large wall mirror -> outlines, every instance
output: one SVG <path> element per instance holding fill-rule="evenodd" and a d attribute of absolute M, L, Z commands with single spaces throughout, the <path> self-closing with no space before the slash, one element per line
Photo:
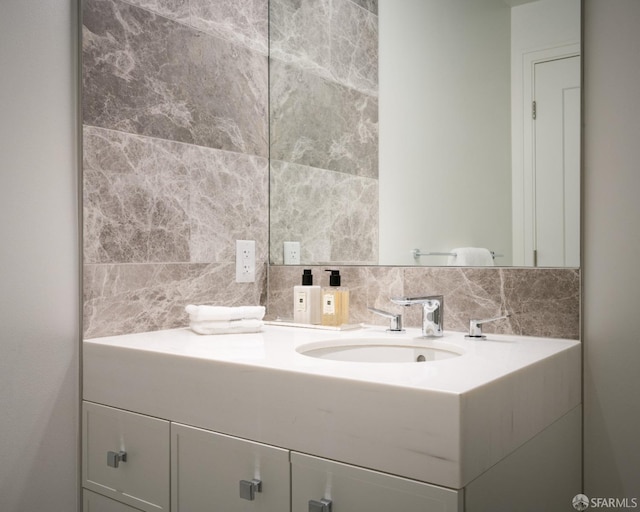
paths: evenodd
<path fill-rule="evenodd" d="M 580 0 L 270 0 L 270 263 L 285 264 L 292 253 L 303 264 L 457 265 L 453 250 L 468 247 L 489 249 L 496 266 L 579 267 L 580 199 Z"/>

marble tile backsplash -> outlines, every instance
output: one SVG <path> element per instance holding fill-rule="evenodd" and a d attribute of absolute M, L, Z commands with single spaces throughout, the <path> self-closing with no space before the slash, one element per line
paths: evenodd
<path fill-rule="evenodd" d="M 490 318 L 509 311 L 511 318 L 485 325 L 485 332 L 579 339 L 580 331 L 580 272 L 576 269 L 537 269 L 426 267 L 413 267 L 319 266 L 313 268 L 314 284 L 327 285 L 327 279 L 323 271 L 328 268 L 337 268 L 341 270 L 342 284 L 350 288 L 351 322 L 386 325 L 388 321 L 368 311 L 367 306 L 403 314 L 405 326 L 421 326 L 421 310 L 417 306 L 405 308 L 391 304 L 390 297 L 399 296 L 444 295 L 445 311 L 445 329 L 456 331 L 467 331 L 469 318 Z M 269 271 L 268 312 L 271 318 L 292 318 L 292 288 L 299 283 L 303 267 L 293 266 L 271 266 Z"/>
<path fill-rule="evenodd" d="M 83 9 L 84 334 L 86 338 L 175 327 L 186 324 L 185 304 L 192 303 L 231 305 L 266 303 L 266 262 L 268 258 L 268 114 L 267 0 L 127 0 L 84 0 Z M 235 284 L 235 243 L 237 239 L 256 240 L 257 282 Z"/>

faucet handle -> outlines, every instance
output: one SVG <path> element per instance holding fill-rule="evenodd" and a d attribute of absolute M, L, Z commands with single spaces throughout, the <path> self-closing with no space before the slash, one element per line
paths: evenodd
<path fill-rule="evenodd" d="M 388 331 L 395 332 L 400 332 L 404 331 L 402 324 L 402 314 L 395 314 L 387 312 L 386 311 L 371 307 L 368 307 L 368 310 L 383 317 L 390 319 L 390 326 Z"/>
<path fill-rule="evenodd" d="M 476 319 L 471 319 L 469 322 L 469 333 L 464 338 L 481 339 L 487 338 L 482 332 L 482 325 L 486 323 L 491 322 L 498 320 L 507 318 L 512 315 L 508 312 L 507 314 L 487 319 L 480 320 Z"/>

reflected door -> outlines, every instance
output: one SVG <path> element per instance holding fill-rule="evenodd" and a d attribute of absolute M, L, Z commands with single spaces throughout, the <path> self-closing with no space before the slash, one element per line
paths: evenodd
<path fill-rule="evenodd" d="M 534 98 L 535 102 L 534 141 L 534 239 L 534 266 L 549 267 L 578 267 L 580 247 L 580 56 L 536 63 L 534 71 Z"/>

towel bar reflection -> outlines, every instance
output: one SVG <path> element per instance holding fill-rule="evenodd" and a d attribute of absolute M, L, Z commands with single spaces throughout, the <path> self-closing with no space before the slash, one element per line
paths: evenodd
<path fill-rule="evenodd" d="M 422 256 L 456 256 L 456 254 L 452 252 L 423 252 L 419 249 L 413 249 L 411 252 L 415 260 L 418 260 Z M 497 257 L 502 257 L 505 256 L 501 254 L 497 254 L 493 251 L 490 251 L 493 259 Z"/>

